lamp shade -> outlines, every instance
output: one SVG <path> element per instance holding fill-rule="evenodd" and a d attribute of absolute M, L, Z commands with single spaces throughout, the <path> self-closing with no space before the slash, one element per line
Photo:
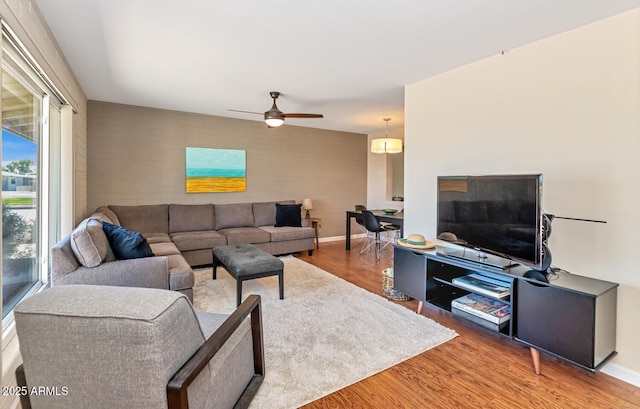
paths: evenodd
<path fill-rule="evenodd" d="M 311 199 L 307 198 L 308 199 L 304 199 L 302 203 L 302 209 L 307 210 L 312 210 L 313 208 L 313 204 Z"/>
<path fill-rule="evenodd" d="M 371 153 L 381 154 L 388 153 L 390 154 L 401 153 L 403 149 L 402 144 L 402 140 L 394 138 L 381 138 L 372 140 L 371 145 Z"/>

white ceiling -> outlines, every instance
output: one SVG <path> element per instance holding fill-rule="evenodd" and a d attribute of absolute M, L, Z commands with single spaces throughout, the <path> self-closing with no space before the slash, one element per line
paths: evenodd
<path fill-rule="evenodd" d="M 285 124 L 370 134 L 384 129 L 383 117 L 391 117 L 390 130 L 403 125 L 404 86 L 474 61 L 640 6 L 640 0 L 401 0 L 393 3 L 379 0 L 226 0 L 35 0 L 88 98 L 95 100 L 262 121 L 261 116 L 227 111 L 231 109 L 264 112 L 272 106 L 268 91 L 281 91 L 278 107 L 285 112 L 322 113 L 325 119 L 287 119 Z"/>

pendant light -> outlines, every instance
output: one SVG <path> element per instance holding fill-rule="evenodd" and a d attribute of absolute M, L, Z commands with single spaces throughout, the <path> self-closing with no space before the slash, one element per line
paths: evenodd
<path fill-rule="evenodd" d="M 400 139 L 393 138 L 389 138 L 388 133 L 388 124 L 391 118 L 382 118 L 386 123 L 385 134 L 385 138 L 380 138 L 372 140 L 371 145 L 371 153 L 382 154 L 388 153 L 391 154 L 401 153 L 403 149 L 402 142 L 404 142 Z"/>

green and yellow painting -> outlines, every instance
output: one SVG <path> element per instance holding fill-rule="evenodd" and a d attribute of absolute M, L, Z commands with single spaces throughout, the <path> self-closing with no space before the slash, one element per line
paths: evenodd
<path fill-rule="evenodd" d="M 246 191 L 246 150 L 239 150 L 186 147 L 186 193 L 214 192 L 242 192 Z"/>

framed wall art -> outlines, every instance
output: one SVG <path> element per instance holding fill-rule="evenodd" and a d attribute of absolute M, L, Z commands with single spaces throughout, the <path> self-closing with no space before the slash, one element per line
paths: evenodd
<path fill-rule="evenodd" d="M 240 150 L 220 149 L 208 148 L 186 147 L 186 192 L 191 193 L 214 192 L 246 192 L 246 150 Z"/>

